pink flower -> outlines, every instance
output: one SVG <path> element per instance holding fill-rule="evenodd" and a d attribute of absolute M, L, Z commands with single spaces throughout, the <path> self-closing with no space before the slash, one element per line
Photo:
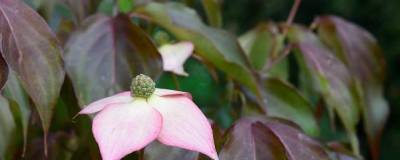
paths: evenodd
<path fill-rule="evenodd" d="M 200 152 L 214 159 L 219 159 L 215 149 L 211 126 L 206 118 L 198 107 L 192 102 L 190 94 L 183 92 L 171 90 L 155 88 L 154 82 L 148 77 L 144 75 L 139 75 L 133 79 L 131 88 L 132 92 L 123 92 L 110 97 L 105 98 L 92 103 L 79 112 L 79 114 L 90 114 L 99 112 L 94 118 L 92 126 L 92 131 L 100 149 L 101 155 L 104 160 L 114 160 L 123 158 L 126 155 L 143 148 L 151 142 L 156 139 L 163 144 Z"/>
<path fill-rule="evenodd" d="M 186 60 L 192 55 L 194 48 L 193 44 L 189 41 L 184 41 L 179 43 L 171 44 L 165 44 L 163 45 L 158 49 L 161 55 L 163 62 L 163 70 L 165 71 L 169 71 L 175 74 L 183 76 L 188 76 L 188 73 L 185 72 L 183 66 Z"/>

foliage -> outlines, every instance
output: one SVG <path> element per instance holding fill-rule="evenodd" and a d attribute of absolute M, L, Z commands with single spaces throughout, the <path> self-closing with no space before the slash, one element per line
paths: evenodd
<path fill-rule="evenodd" d="M 223 28 L 222 2 L 218 0 L 202 0 L 200 9 L 192 6 L 192 2 L 159 2 L 134 0 L 84 0 L 80 1 L 60 0 L 53 1 L 43 0 L 0 0 L 0 89 L 0 159 L 19 159 L 21 155 L 31 160 L 46 156 L 50 159 L 98 159 L 99 153 L 90 131 L 90 118 L 84 116 L 71 120 L 80 108 L 94 101 L 128 89 L 132 78 L 141 73 L 149 75 L 157 81 L 157 87 L 188 91 L 213 124 L 214 137 L 220 159 L 305 159 L 363 159 L 360 143 L 364 138 L 356 135 L 362 133 L 358 127 L 362 123 L 369 145 L 371 157 L 378 160 L 380 138 L 389 113 L 388 105 L 383 94 L 383 86 L 386 68 L 382 53 L 377 41 L 370 33 L 361 27 L 340 17 L 329 15 L 317 16 L 308 27 L 290 22 L 263 22 L 241 35 L 236 35 Z M 162 70 L 163 63 L 158 49 L 161 45 L 189 40 L 194 46 L 194 54 L 185 63 L 186 77 Z M 164 146 L 155 141 L 143 151 L 131 154 L 126 159 L 204 159 L 204 155 L 195 152 Z M 335 128 L 334 135 L 344 135 L 326 140 L 326 126 Z"/>

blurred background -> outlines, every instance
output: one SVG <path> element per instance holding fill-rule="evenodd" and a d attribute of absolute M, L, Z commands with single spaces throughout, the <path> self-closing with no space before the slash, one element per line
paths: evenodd
<path fill-rule="evenodd" d="M 373 34 L 377 39 L 383 50 L 387 65 L 387 71 L 385 85 L 385 94 L 390 106 L 390 116 L 382 137 L 380 159 L 387 160 L 393 160 L 398 159 L 400 144 L 400 72 L 398 71 L 400 62 L 400 0 L 302 0 L 300 7 L 294 20 L 295 23 L 299 23 L 308 26 L 317 15 L 323 15 L 330 14 L 342 17 L 349 21 L 359 25 Z M 196 60 L 192 58 L 185 64 L 185 68 L 192 76 L 188 78 L 175 77 L 166 72 L 158 81 L 158 87 L 184 90 L 192 92 L 195 102 L 211 117 L 224 127 L 228 127 L 232 124 L 234 116 L 225 114 L 231 112 L 226 110 L 228 107 L 221 107 L 216 111 L 210 106 L 229 106 L 229 99 L 220 99 L 225 96 L 223 91 L 227 88 L 232 87 L 231 84 L 221 81 L 217 83 L 213 81 L 207 69 Z M 280 22 L 285 22 L 294 1 L 295 0 L 219 0 L 222 2 L 223 28 L 239 36 L 255 27 L 260 23 L 269 21 Z M 205 13 L 201 4 L 201 0 L 175 0 L 185 2 L 196 10 L 202 17 L 205 21 Z M 52 130 L 58 130 L 70 127 L 70 122 L 68 118 L 63 118 L 69 121 L 53 122 Z M 362 147 L 362 151 L 367 152 L 367 144 L 361 123 L 358 129 Z M 98 9 L 102 12 L 108 12 L 112 9 L 106 6 L 114 0 L 102 0 Z M 70 16 L 65 13 L 65 8 L 56 6 L 54 16 L 67 17 Z M 57 27 L 57 18 L 53 18 L 47 21 L 53 29 Z M 46 0 L 24 0 L 34 8 L 37 8 L 35 2 L 41 2 Z M 56 110 L 57 114 L 62 116 L 65 110 Z M 214 96 L 202 91 L 207 90 L 214 93 Z M 46 11 L 37 10 L 43 16 Z M 179 81 L 179 86 L 176 86 L 175 81 Z M 69 114 L 76 114 L 77 108 L 75 111 Z M 136 0 L 139 1 L 151 1 L 149 0 Z M 218 114 L 211 114 L 215 112 Z M 365 153 L 362 155 L 369 155 Z"/>
<path fill-rule="evenodd" d="M 390 160 L 399 159 L 398 157 L 400 146 L 400 72 L 400 8 L 400 0 L 303 0 L 294 21 L 308 26 L 317 15 L 332 14 L 342 17 L 365 28 L 376 37 L 384 52 L 387 65 L 387 70 L 385 86 L 385 95 L 389 102 L 391 113 L 382 138 L 381 149 L 381 159 Z M 256 26 L 259 22 L 266 21 L 285 21 L 289 13 L 293 0 L 224 0 L 222 11 L 223 11 L 224 28 L 229 30 L 239 35 L 248 30 Z M 366 142 L 361 142 L 364 147 Z"/>

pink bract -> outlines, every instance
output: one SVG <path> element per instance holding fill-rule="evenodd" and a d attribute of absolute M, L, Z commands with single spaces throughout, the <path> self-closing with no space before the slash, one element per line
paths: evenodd
<path fill-rule="evenodd" d="M 157 89 L 149 99 L 131 97 L 130 92 L 123 92 L 110 97 L 104 98 L 90 104 L 78 114 L 90 114 L 98 112 L 93 121 L 92 130 L 95 138 L 99 146 L 103 160 L 113 160 L 120 159 L 128 154 L 141 149 L 156 139 L 162 143 L 167 145 L 200 152 L 214 159 L 219 159 L 215 149 L 211 126 L 204 114 L 201 111 L 192 101 L 189 93 L 164 89 Z"/>

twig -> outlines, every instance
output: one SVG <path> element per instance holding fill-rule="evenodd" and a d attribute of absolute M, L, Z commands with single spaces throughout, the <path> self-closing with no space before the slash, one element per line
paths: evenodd
<path fill-rule="evenodd" d="M 301 2 L 301 0 L 295 0 L 295 1 L 292 7 L 286 22 L 286 25 L 289 26 L 292 24 L 294 19 L 296 15 Z"/>

